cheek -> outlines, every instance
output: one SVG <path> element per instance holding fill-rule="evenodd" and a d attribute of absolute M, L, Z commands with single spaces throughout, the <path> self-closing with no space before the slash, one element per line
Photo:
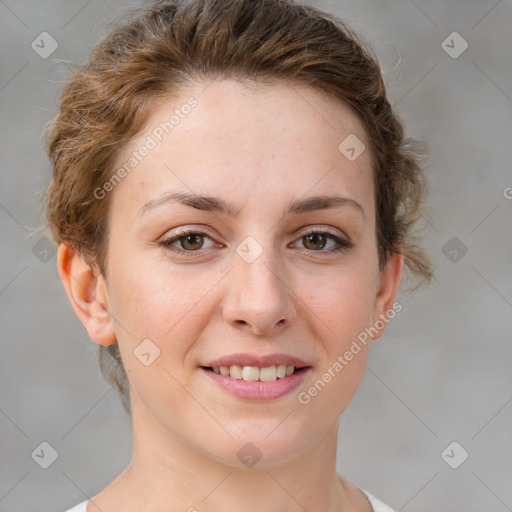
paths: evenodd
<path fill-rule="evenodd" d="M 317 318 L 317 323 L 322 325 L 325 332 L 319 339 L 330 340 L 331 348 L 341 348 L 363 330 L 370 325 L 375 299 L 375 286 L 370 269 L 357 268 L 355 266 L 349 269 L 343 269 L 338 273 L 334 272 L 327 278 L 313 282 L 309 281 L 305 284 L 303 296 L 307 297 L 306 303 L 310 311 L 309 316 Z"/>
<path fill-rule="evenodd" d="M 115 312 L 127 322 L 135 327 L 134 331 L 149 337 L 161 338 L 165 332 L 171 328 L 174 319 L 182 316 L 193 297 L 197 298 L 198 291 L 196 285 L 191 285 L 189 278 L 159 262 L 151 262 L 126 259 L 115 268 L 112 275 Z"/>
<path fill-rule="evenodd" d="M 355 272 L 345 272 L 319 286 L 315 294 L 309 293 L 309 318 L 316 318 L 315 323 L 318 330 L 313 335 L 322 341 L 324 355 L 321 359 L 316 378 L 306 386 L 300 389 L 297 399 L 310 418 L 326 418 L 326 423 L 331 424 L 345 409 L 352 398 L 359 385 L 365 369 L 371 340 L 366 333 L 366 329 L 371 325 L 374 297 L 372 293 L 374 289 L 373 281 L 363 276 L 372 274 L 368 271 L 362 275 Z"/>
<path fill-rule="evenodd" d="M 194 273 L 192 266 L 180 269 L 160 261 L 139 263 L 126 261 L 125 265 L 120 265 L 113 270 L 111 293 L 113 299 L 111 303 L 113 315 L 118 325 L 117 331 L 121 351 L 127 358 L 125 366 L 127 370 L 131 367 L 137 371 L 141 363 L 133 358 L 134 352 L 143 341 L 148 339 L 156 345 L 155 352 L 160 353 L 152 366 L 172 368 L 181 373 L 188 352 L 205 327 L 208 317 L 204 312 L 208 304 L 207 296 L 219 278 L 211 273 Z"/>
<path fill-rule="evenodd" d="M 204 328 L 205 317 L 204 306 L 199 307 L 198 303 L 213 285 L 204 279 L 191 279 L 191 275 L 169 270 L 168 266 L 157 264 L 150 266 L 139 266 L 137 272 L 128 272 L 128 267 L 116 269 L 111 281 L 116 282 L 113 305 L 113 312 L 117 322 L 118 341 L 124 367 L 132 384 L 132 388 L 142 401 L 152 408 L 162 406 L 151 403 L 159 397 L 166 397 L 165 401 L 171 400 L 176 405 L 186 398 L 177 382 L 186 382 L 188 377 L 186 363 L 187 355 Z"/>

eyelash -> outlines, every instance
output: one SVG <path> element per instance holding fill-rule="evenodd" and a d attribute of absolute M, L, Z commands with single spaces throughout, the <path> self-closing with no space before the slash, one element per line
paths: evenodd
<path fill-rule="evenodd" d="M 201 249 L 193 251 L 194 250 L 186 250 L 175 247 L 172 244 L 185 238 L 190 235 L 195 235 L 204 236 L 212 239 L 212 237 L 206 233 L 200 231 L 190 230 L 183 230 L 177 235 L 165 239 L 160 242 L 160 245 L 169 250 L 179 255 L 185 255 L 188 257 L 197 257 L 190 254 L 193 253 L 200 253 Z M 354 243 L 343 239 L 327 231 L 315 230 L 310 230 L 302 235 L 299 239 L 301 239 L 313 234 L 318 234 L 325 235 L 336 242 L 337 247 L 326 250 L 316 250 L 306 249 L 307 251 L 315 253 L 336 253 L 346 251 L 348 251 L 354 247 Z"/>

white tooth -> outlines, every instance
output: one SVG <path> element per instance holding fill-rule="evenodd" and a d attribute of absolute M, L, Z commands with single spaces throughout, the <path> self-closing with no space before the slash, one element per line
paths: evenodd
<path fill-rule="evenodd" d="M 227 366 L 220 366 L 220 374 L 223 375 L 229 375 L 229 367 Z"/>
<path fill-rule="evenodd" d="M 220 374 L 220 369 L 217 367 L 213 367 L 213 372 L 217 374 Z"/>
<path fill-rule="evenodd" d="M 246 381 L 255 381 L 259 380 L 260 374 L 260 370 L 258 367 L 244 366 L 242 372 L 242 379 Z"/>
<path fill-rule="evenodd" d="M 286 377 L 286 365 L 278 365 L 277 368 L 277 378 L 282 378 Z"/>
<path fill-rule="evenodd" d="M 275 366 L 264 367 L 260 369 L 260 380 L 263 381 L 275 381 L 277 376 L 276 373 L 276 366 L 274 365 Z"/>
<path fill-rule="evenodd" d="M 289 376 L 293 374 L 294 372 L 294 366 L 292 365 L 287 365 L 286 368 L 286 375 Z"/>
<path fill-rule="evenodd" d="M 242 379 L 242 366 L 238 365 L 233 365 L 229 367 L 229 373 L 231 378 L 236 379 Z"/>

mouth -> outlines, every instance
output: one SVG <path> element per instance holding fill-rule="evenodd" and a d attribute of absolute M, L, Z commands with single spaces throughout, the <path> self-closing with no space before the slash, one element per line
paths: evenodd
<path fill-rule="evenodd" d="M 303 383 L 307 376 L 312 370 L 312 366 L 297 367 L 293 365 L 273 365 L 260 367 L 254 366 L 231 365 L 229 366 L 203 366 L 199 368 L 205 376 L 218 385 L 220 390 L 247 402 L 262 402 L 276 400 L 290 394 Z"/>
<path fill-rule="evenodd" d="M 272 365 L 263 367 L 253 366 L 232 365 L 230 366 L 200 367 L 206 370 L 214 373 L 218 375 L 222 375 L 234 380 L 242 380 L 248 382 L 272 382 L 280 379 L 284 379 L 298 373 L 305 371 L 310 366 L 300 367 L 292 365 L 283 365 Z"/>

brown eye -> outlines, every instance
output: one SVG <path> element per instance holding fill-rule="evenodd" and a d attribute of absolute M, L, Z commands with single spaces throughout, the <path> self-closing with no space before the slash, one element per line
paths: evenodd
<path fill-rule="evenodd" d="M 352 248 L 355 245 L 351 242 L 341 238 L 329 232 L 317 231 L 311 231 L 303 235 L 300 239 L 306 249 L 312 252 L 317 252 L 321 254 L 327 254 L 340 251 L 346 251 Z M 326 248 L 326 244 L 330 241 L 334 242 L 333 246 Z"/>
<path fill-rule="evenodd" d="M 198 252 L 205 252 L 200 250 L 204 248 L 205 243 L 205 239 L 214 240 L 207 234 L 202 232 L 190 231 L 183 231 L 179 234 L 165 239 L 160 242 L 163 247 L 172 251 L 178 254 L 184 254 Z M 210 248 L 214 245 L 210 245 L 210 247 L 206 247 L 206 249 Z M 178 242 L 180 246 L 177 246 Z"/>
<path fill-rule="evenodd" d="M 303 240 L 307 240 L 309 242 L 304 244 L 308 249 L 316 250 L 320 250 L 324 248 L 327 240 L 327 237 L 322 234 L 318 233 L 313 233 L 303 237 Z"/>
<path fill-rule="evenodd" d="M 179 238 L 178 240 L 181 240 L 181 246 L 185 249 L 195 250 L 200 249 L 203 245 L 202 235 L 198 234 L 190 234 Z"/>

